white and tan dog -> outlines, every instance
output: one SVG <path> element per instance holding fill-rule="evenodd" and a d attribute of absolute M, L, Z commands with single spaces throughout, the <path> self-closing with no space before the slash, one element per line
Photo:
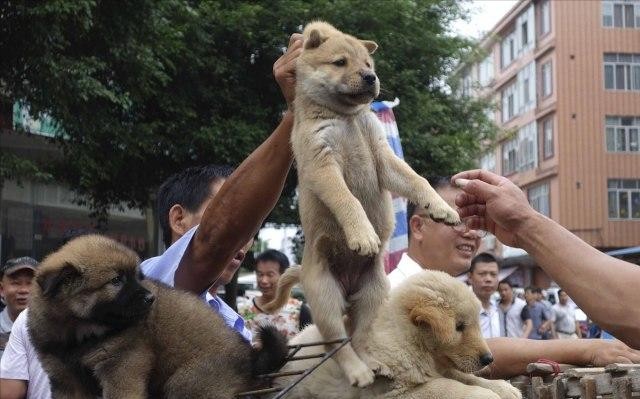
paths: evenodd
<path fill-rule="evenodd" d="M 503 380 L 489 380 L 471 375 L 492 361 L 491 353 L 481 334 L 479 323 L 480 303 L 473 293 L 462 283 L 445 273 L 436 271 L 424 271 L 411 277 L 391 291 L 390 297 L 379 309 L 371 327 L 367 333 L 368 351 L 379 360 L 386 370 L 386 377 L 378 377 L 373 384 L 365 388 L 352 387 L 335 361 L 329 359 L 296 386 L 286 397 L 290 399 L 366 399 L 376 398 L 429 399 L 518 399 L 522 397 L 518 390 Z M 290 345 L 321 341 L 321 337 L 316 326 L 310 326 L 290 341 Z M 317 363 L 318 359 L 307 359 L 287 363 L 281 371 L 306 369 Z M 299 356 L 321 353 L 323 349 L 316 347 L 307 347 L 298 352 Z M 294 376 L 276 379 L 276 386 L 285 387 L 298 377 Z"/>
<path fill-rule="evenodd" d="M 353 328 L 351 344 L 336 353 L 338 362 L 352 384 L 364 387 L 373 382 L 374 372 L 379 366 L 374 359 L 364 357 L 365 337 L 378 308 L 387 296 L 388 286 L 380 250 L 387 242 L 395 225 L 390 192 L 394 192 L 425 208 L 432 219 L 449 224 L 460 223 L 458 214 L 443 201 L 428 183 L 393 153 L 387 142 L 382 126 L 370 108 L 370 103 L 379 93 L 380 84 L 375 72 L 371 55 L 377 48 L 377 43 L 357 39 L 341 32 L 325 22 L 312 22 L 303 31 L 304 49 L 297 62 L 295 112 L 295 123 L 292 135 L 292 146 L 296 161 L 299 180 L 299 208 L 306 243 L 299 277 L 310 305 L 314 322 L 326 341 L 343 338 L 347 335 L 341 318 L 347 314 Z M 288 292 L 286 274 L 282 281 L 279 298 L 265 307 L 268 312 L 284 305 Z M 289 274 L 298 273 L 294 268 Z"/>

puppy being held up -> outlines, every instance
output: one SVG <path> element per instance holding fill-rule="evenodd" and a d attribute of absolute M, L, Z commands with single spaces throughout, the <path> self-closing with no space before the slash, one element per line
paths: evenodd
<path fill-rule="evenodd" d="M 380 85 L 371 55 L 378 48 L 376 43 L 350 36 L 323 22 L 312 22 L 303 31 L 303 51 L 297 61 L 296 79 L 295 120 L 291 139 L 299 178 L 299 202 L 300 216 L 305 237 L 305 245 L 301 271 L 290 269 L 280 281 L 278 297 L 264 309 L 271 312 L 285 304 L 290 285 L 286 282 L 300 279 L 311 308 L 313 319 L 324 339 L 330 341 L 347 337 L 342 315 L 347 314 L 353 328 L 351 343 L 336 353 L 335 357 L 351 383 L 363 387 L 373 382 L 375 370 L 384 373 L 376 359 L 366 356 L 366 336 L 377 309 L 387 296 L 388 286 L 380 250 L 388 241 L 394 226 L 394 216 L 390 192 L 395 192 L 421 206 L 432 219 L 452 225 L 460 222 L 458 214 L 441 198 L 425 179 L 416 174 L 406 163 L 395 155 L 387 142 L 381 123 L 370 109 L 371 101 L 379 95 Z"/>
<path fill-rule="evenodd" d="M 138 256 L 131 250 L 111 239 L 96 235 L 78 237 L 45 259 L 38 270 L 29 309 L 28 328 L 40 360 L 50 379 L 53 398 L 94 398 L 101 394 L 105 399 L 161 397 L 170 398 L 232 398 L 236 393 L 255 387 L 257 375 L 274 371 L 283 364 L 287 353 L 286 339 L 272 327 L 264 327 L 260 333 L 262 349 L 254 349 L 239 334 L 228 327 L 221 318 L 198 297 L 140 278 Z"/>
<path fill-rule="evenodd" d="M 412 276 L 391 291 L 390 298 L 380 307 L 368 332 L 368 350 L 388 369 L 387 378 L 377 378 L 373 384 L 363 389 L 350 386 L 349 382 L 331 358 L 288 393 L 287 399 L 521 399 L 520 391 L 503 380 L 489 380 L 472 375 L 492 361 L 491 353 L 481 334 L 479 323 L 480 303 L 473 293 L 461 282 L 445 273 L 437 271 L 423 271 Z M 311 325 L 289 341 L 293 345 L 316 342 L 321 338 L 316 327 Z M 311 367 L 317 359 L 305 359 L 287 363 L 281 371 L 299 370 Z M 297 356 L 313 355 L 319 352 L 318 347 L 307 347 L 298 352 Z M 279 377 L 274 384 L 280 387 L 288 386 L 295 377 Z"/>

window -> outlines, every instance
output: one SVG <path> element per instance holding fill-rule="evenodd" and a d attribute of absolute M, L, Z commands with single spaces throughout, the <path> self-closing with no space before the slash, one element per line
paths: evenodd
<path fill-rule="evenodd" d="M 604 73 L 605 89 L 613 90 L 636 91 L 640 91 L 640 54 L 616 53 L 604 53 Z"/>
<path fill-rule="evenodd" d="M 495 173 L 496 171 L 496 158 L 494 153 L 493 152 L 489 152 L 481 157 L 480 162 L 480 167 L 481 169 L 490 171 Z"/>
<path fill-rule="evenodd" d="M 634 179 L 608 179 L 608 215 L 610 219 L 640 219 L 640 180 Z"/>
<path fill-rule="evenodd" d="M 536 97 L 535 92 L 535 63 L 531 62 L 518 72 L 517 80 L 517 84 L 519 108 L 517 109 L 517 113 L 521 114 L 535 108 L 535 101 Z"/>
<path fill-rule="evenodd" d="M 535 168 L 538 162 L 537 155 L 538 148 L 537 144 L 536 123 L 533 122 L 519 129 L 516 137 L 504 143 L 502 147 L 502 175 L 508 175 L 517 172 L 521 172 Z"/>
<path fill-rule="evenodd" d="M 541 72 L 542 96 L 546 97 L 552 94 L 552 66 L 551 61 L 546 62 L 548 63 L 543 64 L 541 68 Z"/>
<path fill-rule="evenodd" d="M 547 118 L 542 124 L 542 140 L 543 154 L 543 158 L 546 159 L 553 157 L 554 153 L 553 128 L 553 118 Z"/>
<path fill-rule="evenodd" d="M 462 85 L 461 89 L 462 95 L 463 96 L 467 97 L 471 95 L 471 77 L 467 71 L 463 76 L 462 81 Z"/>
<path fill-rule="evenodd" d="M 515 41 L 516 33 L 517 32 L 513 31 L 502 40 L 501 45 L 501 66 L 503 69 L 507 67 L 514 61 L 515 57 Z"/>
<path fill-rule="evenodd" d="M 640 0 L 602 0 L 602 23 L 604 27 L 625 28 L 640 28 Z"/>
<path fill-rule="evenodd" d="M 493 69 L 494 65 L 493 60 L 493 55 L 491 54 L 483 60 L 479 65 L 478 70 L 478 80 L 481 86 L 485 87 L 490 84 L 493 79 L 494 75 L 494 71 Z"/>
<path fill-rule="evenodd" d="M 541 18 L 540 25 L 540 32 L 541 36 L 542 36 L 550 32 L 551 27 L 550 10 L 550 4 L 549 0 L 544 0 L 540 6 L 540 14 Z"/>
<path fill-rule="evenodd" d="M 517 81 L 516 81 L 502 91 L 502 122 L 504 123 L 512 119 L 516 116 L 516 112 L 518 108 L 516 102 Z"/>
<path fill-rule="evenodd" d="M 503 157 L 502 165 L 502 174 L 506 176 L 513 173 L 517 171 L 517 160 L 516 160 L 518 141 L 517 143 L 517 138 L 514 138 L 505 143 L 502 148 L 502 159 Z"/>
<path fill-rule="evenodd" d="M 521 36 L 522 44 L 521 42 L 522 47 L 525 47 L 528 43 L 528 30 L 527 26 L 528 22 L 526 20 L 521 26 Z"/>
<path fill-rule="evenodd" d="M 537 211 L 542 214 L 546 216 L 550 216 L 550 209 L 549 186 L 548 182 L 529 188 L 527 191 L 528 199 L 532 207 Z"/>
<path fill-rule="evenodd" d="M 605 122 L 606 146 L 608 152 L 629 152 L 640 153 L 640 117 L 629 117 L 607 116 Z"/>

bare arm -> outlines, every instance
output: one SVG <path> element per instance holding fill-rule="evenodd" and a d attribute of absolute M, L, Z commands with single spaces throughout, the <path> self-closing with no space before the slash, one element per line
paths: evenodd
<path fill-rule="evenodd" d="M 555 222 L 532 209 L 522 191 L 509 180 L 489 172 L 477 170 L 458 174 L 451 179 L 474 179 L 461 182 L 465 193 L 458 196 L 456 203 L 460 208 L 461 217 L 472 217 L 471 226 L 490 229 L 504 244 L 523 248 L 536 260 L 540 267 L 568 293 L 586 314 L 613 335 L 636 348 L 640 348 L 640 307 L 634 305 L 640 303 L 640 270 L 637 266 L 606 255 L 589 245 Z"/>
<path fill-rule="evenodd" d="M 595 339 L 565 340 L 536 340 L 513 338 L 493 338 L 486 340 L 494 358 L 494 362 L 480 373 L 483 376 L 493 378 L 509 378 L 519 375 L 526 374 L 526 366 L 530 363 L 535 362 L 539 359 L 544 358 L 560 363 L 584 366 L 588 365 L 597 366 L 603 366 L 613 363 L 640 363 L 640 351 L 634 350 L 628 347 L 621 342 Z"/>
<path fill-rule="evenodd" d="M 533 328 L 533 325 L 531 319 L 527 319 L 524 323 L 524 328 L 522 336 L 522 338 L 528 338 L 528 337 L 531 332 Z"/>
<path fill-rule="evenodd" d="M 27 381 L 23 380 L 9 379 L 0 379 L 0 399 L 22 399 L 26 397 L 27 389 Z"/>
<path fill-rule="evenodd" d="M 215 282 L 235 255 L 255 234 L 268 214 L 274 207 L 280 195 L 288 172 L 293 160 L 289 142 L 293 123 L 292 111 L 288 111 L 279 125 L 274 131 L 234 172 L 223 185 L 204 213 L 199 227 L 183 257 L 175 275 L 175 286 L 199 294 Z M 293 100 L 295 83 L 295 61 L 301 51 L 302 45 L 299 35 L 293 35 L 288 50 L 274 65 L 274 73 L 289 104 Z"/>

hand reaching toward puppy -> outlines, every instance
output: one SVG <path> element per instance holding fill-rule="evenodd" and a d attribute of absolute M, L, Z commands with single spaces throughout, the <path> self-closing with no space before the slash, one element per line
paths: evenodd
<path fill-rule="evenodd" d="M 461 188 L 464 192 L 456 197 L 456 204 L 459 208 L 460 217 L 466 220 L 470 229 L 481 229 L 491 232 L 503 243 L 510 246 L 518 246 L 518 234 L 532 217 L 539 214 L 532 208 L 522 190 L 508 179 L 484 170 L 473 170 L 456 174 L 451 180 L 453 184 Z"/>
<path fill-rule="evenodd" d="M 295 33 L 291 35 L 288 47 L 285 53 L 274 63 L 273 70 L 274 76 L 280 87 L 289 109 L 290 109 L 295 96 L 296 72 L 296 62 L 298 57 L 302 51 L 302 35 L 298 33 Z"/>

